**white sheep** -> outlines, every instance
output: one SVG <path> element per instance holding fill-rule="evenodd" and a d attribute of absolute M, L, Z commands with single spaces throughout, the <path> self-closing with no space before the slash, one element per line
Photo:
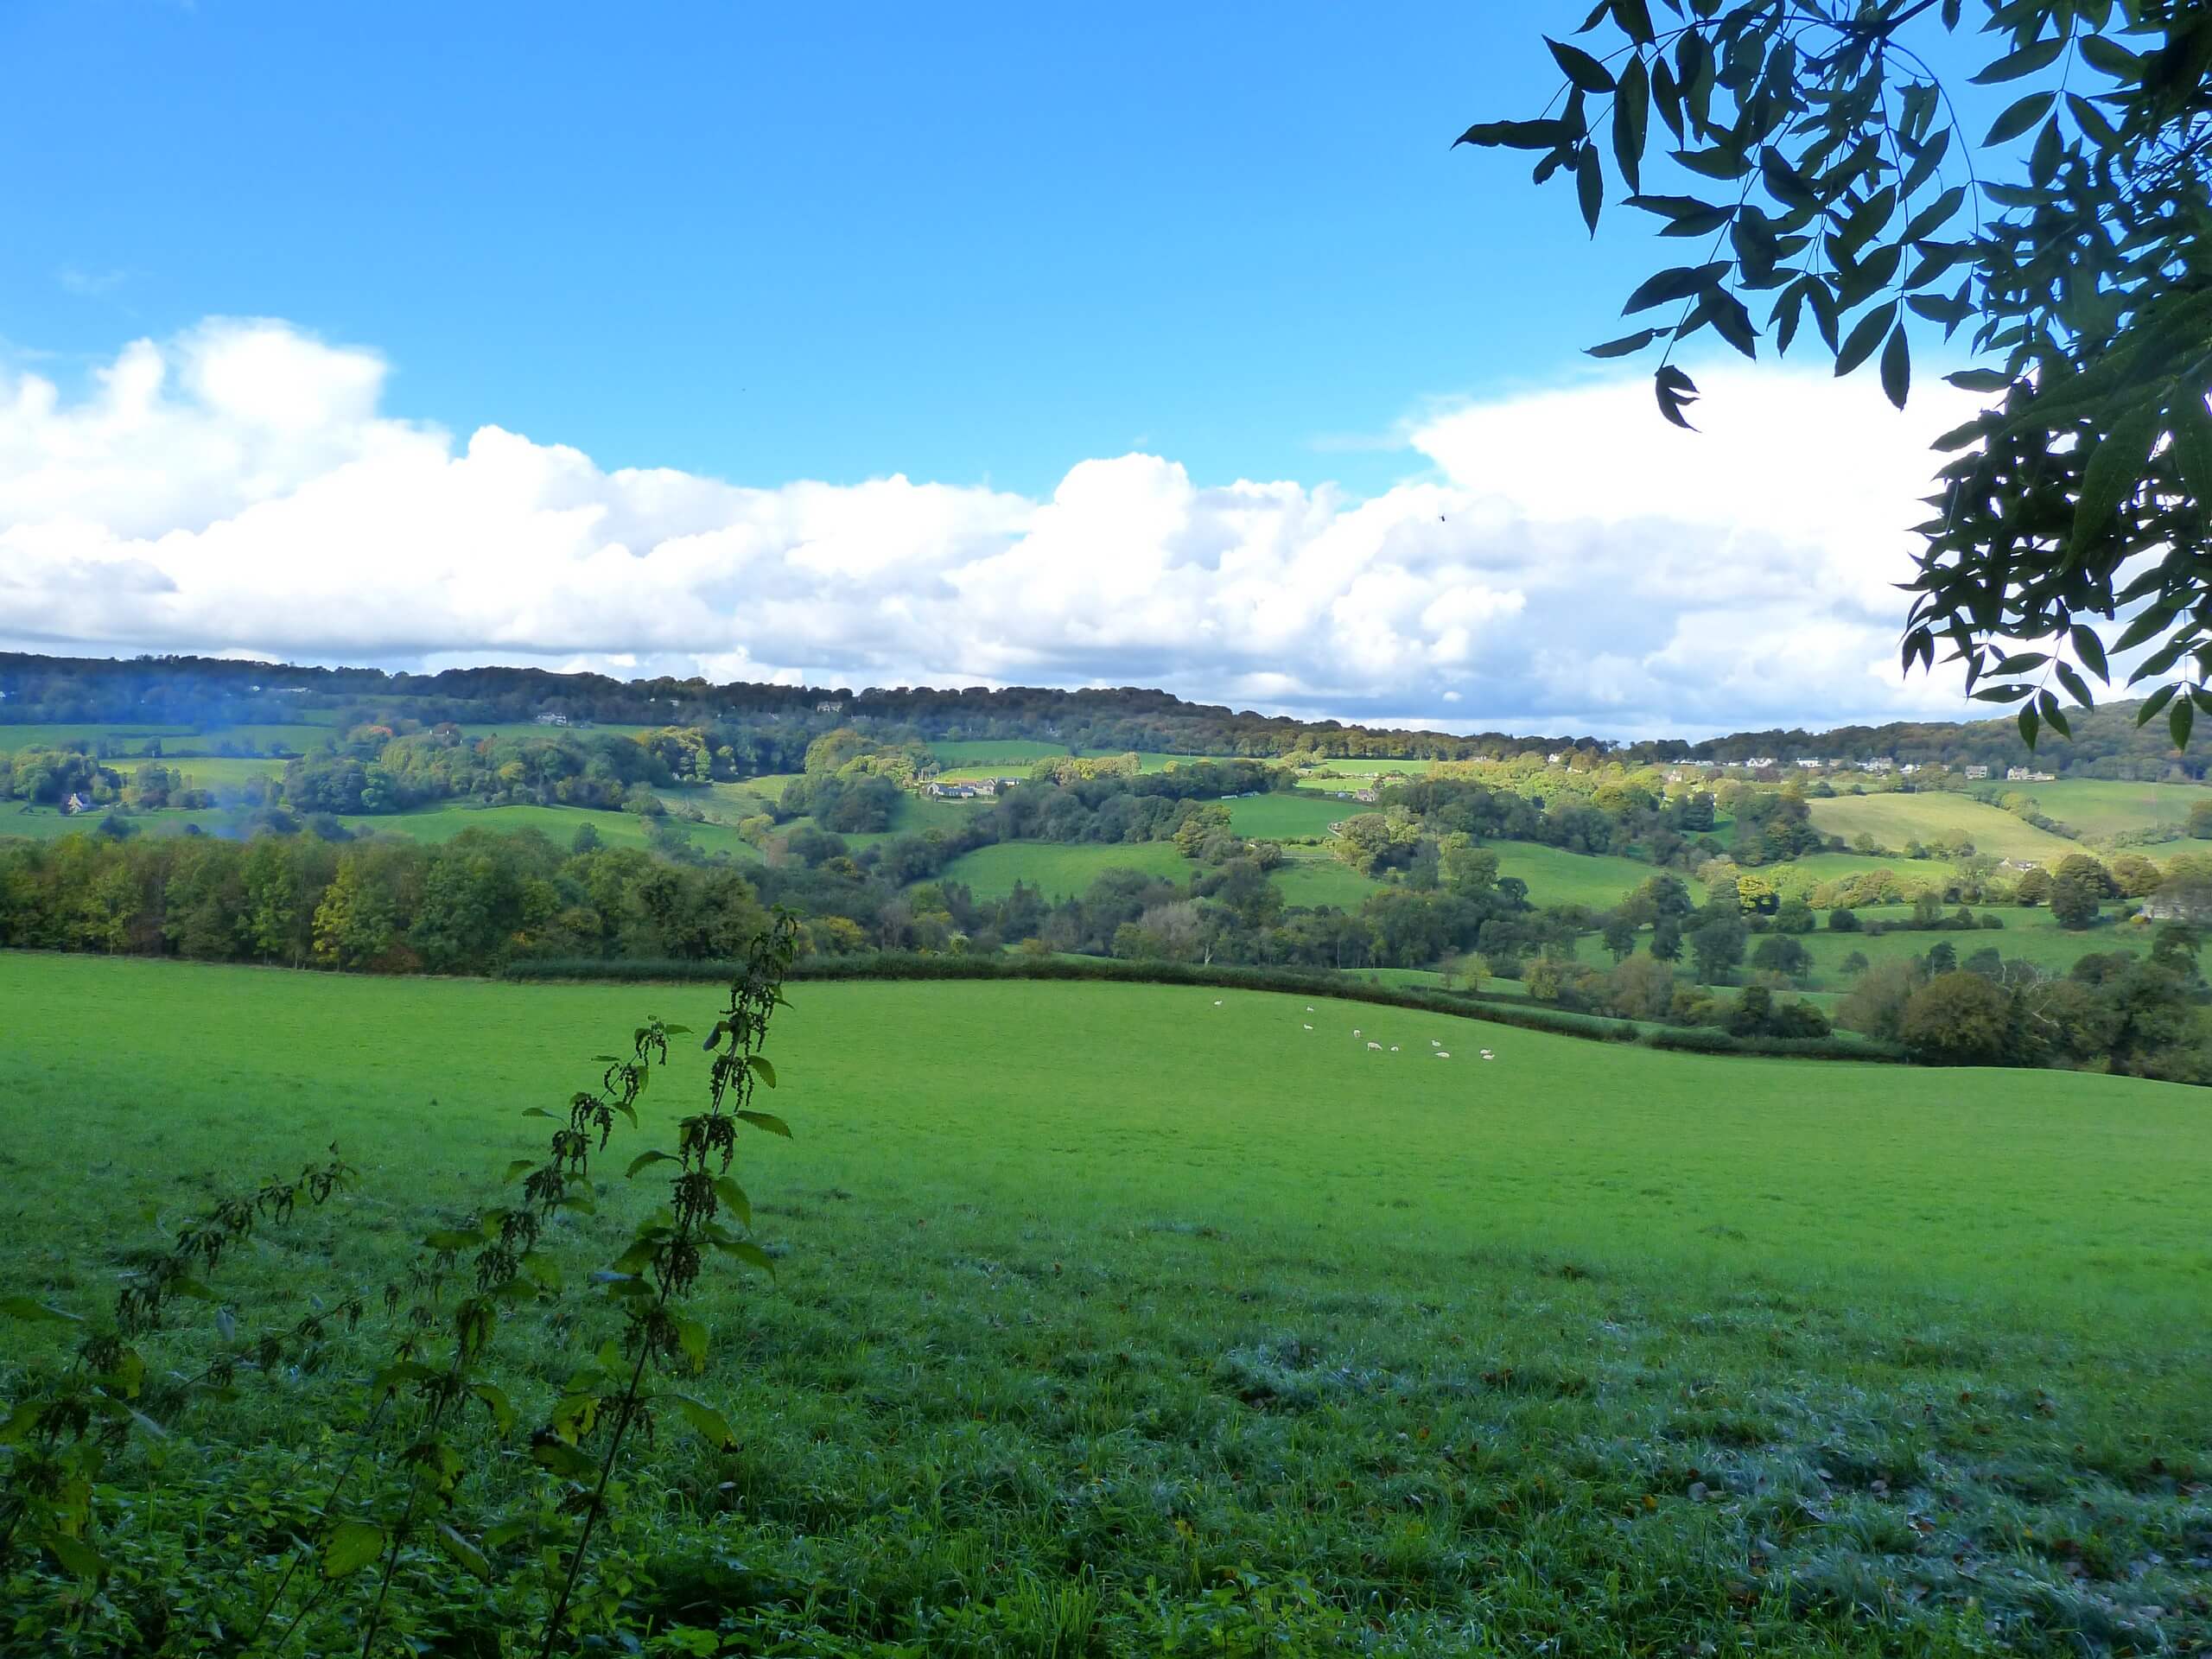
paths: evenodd
<path fill-rule="evenodd" d="M 1394 1053 L 1399 1052 L 1399 1046 L 1392 1045 L 1389 1048 L 1389 1052 Z"/>
<path fill-rule="evenodd" d="M 1371 1040 L 1367 1042 L 1366 1046 L 1368 1050 L 1380 1052 L 1382 1046 L 1380 1043 Z"/>
<path fill-rule="evenodd" d="M 1223 999 L 1213 999 L 1212 1006 L 1218 1007 L 1224 1005 Z"/>
<path fill-rule="evenodd" d="M 1440 1042 L 1437 1039 L 1429 1039 L 1429 1046 L 1433 1049 L 1441 1047 Z"/>
<path fill-rule="evenodd" d="M 1434 1052 L 1433 1058 L 1445 1058 L 1448 1059 L 1450 1056 L 1448 1052 L 1439 1050 Z"/>
<path fill-rule="evenodd" d="M 1353 1028 L 1351 1034 L 1357 1039 L 1362 1037 L 1363 1033 L 1361 1028 Z"/>
<path fill-rule="evenodd" d="M 1492 1052 L 1486 1049 L 1479 1051 L 1481 1058 L 1487 1060 L 1494 1058 Z"/>
<path fill-rule="evenodd" d="M 1314 1031 L 1314 1027 L 1310 1023 L 1304 1023 L 1302 1028 L 1308 1032 Z"/>

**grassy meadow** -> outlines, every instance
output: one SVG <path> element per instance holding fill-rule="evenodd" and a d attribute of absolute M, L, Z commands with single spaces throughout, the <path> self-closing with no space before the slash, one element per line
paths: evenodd
<path fill-rule="evenodd" d="M 1252 838 L 1283 840 L 1327 836 L 1331 825 L 1350 815 L 1347 804 L 1330 798 L 1317 799 L 1296 793 L 1273 792 L 1227 801 L 1230 826 L 1239 835 Z"/>
<path fill-rule="evenodd" d="M 1847 991 L 1853 982 L 1842 965 L 1854 953 L 1864 955 L 1870 964 L 1924 956 L 1940 943 L 1949 943 L 1961 961 L 1985 948 L 1994 948 L 2006 959 L 2025 961 L 2051 975 L 2063 975 L 2084 955 L 2120 950 L 2147 954 L 2153 929 L 2132 923 L 2133 905 L 2120 903 L 2107 906 L 2097 925 L 2079 931 L 2062 929 L 2045 907 L 1976 906 L 1976 915 L 1996 914 L 2005 922 L 1999 929 L 1898 931 L 1879 934 L 1831 931 L 1825 925 L 1798 937 L 1815 964 L 1806 985 L 1821 993 Z M 1611 964 L 1599 937 L 1586 933 L 1576 941 L 1575 959 L 1599 967 Z M 1866 922 L 1909 920 L 1910 906 L 1872 906 L 1855 912 Z M 1749 971 L 1749 957 L 1769 935 L 1754 934 L 1747 941 L 1745 963 L 1731 978 L 1738 983 Z M 1693 970 L 1688 949 L 1675 967 L 1686 976 Z M 1638 950 L 1649 950 L 1649 929 L 1639 935 Z M 1510 995 L 1513 987 L 1499 981 L 1490 988 Z"/>
<path fill-rule="evenodd" d="M 1896 852 L 1914 838 L 1925 842 L 1938 836 L 1955 841 L 1961 833 L 1971 838 L 1976 850 L 2005 858 L 2050 863 L 2084 849 L 2078 844 L 2039 829 L 2001 810 L 1964 796 L 1944 791 L 1838 796 L 1807 802 L 1812 824 L 1823 834 L 1840 836 L 1847 842 L 1861 833 L 1870 834 L 1878 845 Z"/>
<path fill-rule="evenodd" d="M 82 815 L 66 815 L 59 808 L 0 799 L 0 836 L 52 841 L 68 835 L 93 833 L 108 813 L 104 808 Z M 138 833 L 161 835 L 182 833 L 193 825 L 207 833 L 217 833 L 234 824 L 239 814 L 220 807 L 191 811 L 168 810 L 127 814 L 127 823 Z"/>
<path fill-rule="evenodd" d="M 96 745 L 105 740 L 116 745 L 126 757 L 143 754 L 149 742 L 159 741 L 165 758 L 216 757 L 215 751 L 226 742 L 303 753 L 318 747 L 332 735 L 329 727 L 302 723 L 251 724 L 211 728 L 122 723 L 0 724 L 0 753 L 33 747 L 63 747 L 77 742 Z"/>
<path fill-rule="evenodd" d="M 1039 760 L 1069 754 L 1068 746 L 1039 740 L 995 739 L 991 740 L 936 740 L 927 745 L 931 753 L 948 772 L 966 770 L 993 774 L 995 768 L 1019 768 L 1023 773 Z"/>
<path fill-rule="evenodd" d="M 716 1362 L 686 1388 L 730 1419 L 737 1448 L 718 1453 L 673 1423 L 638 1453 L 616 1541 L 629 1561 L 728 1559 L 715 1611 L 735 1651 L 826 1654 L 1927 1654 L 2184 1652 L 2207 1639 L 2212 1256 L 2201 1221 L 2212 1133 L 2200 1096 L 2169 1086 L 2051 1072 L 1929 1071 L 1666 1054 L 1325 1000 L 1115 984 L 798 984 L 770 1045 L 795 1139 L 740 1144 L 773 1286 L 711 1272 L 701 1302 Z M 562 1104 L 642 1014 L 698 1022 L 715 1001 L 706 987 L 512 986 L 0 955 L 0 1113 L 10 1183 L 0 1224 L 17 1290 L 95 1314 L 120 1253 L 223 1192 L 338 1146 L 364 1173 L 362 1186 L 222 1266 L 242 1329 L 289 1317 L 307 1291 L 382 1284 L 419 1235 L 495 1199 L 497 1171 L 537 1143 L 523 1107 Z M 391 1340 L 376 1313 L 328 1373 L 242 1379 L 239 1407 L 177 1423 L 153 1490 L 204 1529 L 319 1445 L 329 1396 Z M 564 1313 L 517 1308 L 500 1350 L 525 1425 L 613 1315 L 572 1296 Z M 579 1268 L 603 1259 L 651 1192 L 619 1178 L 626 1137 L 570 1244 Z M 486 1431 L 462 1503 L 497 1506 L 524 1477 Z M 646 1097 L 658 1122 L 692 1108 L 703 1067 L 692 1052 Z M 111 1553 L 155 1554 L 140 1512 L 123 1518 Z M 170 1338 L 177 1363 L 212 1340 L 212 1313 Z"/>
<path fill-rule="evenodd" d="M 28 748 L 60 748 L 79 741 L 92 745 L 107 739 L 131 753 L 141 753 L 148 741 L 160 740 L 166 748 L 171 742 L 185 742 L 194 737 L 195 728 L 190 727 L 124 723 L 0 723 L 0 753 L 11 753 Z"/>
<path fill-rule="evenodd" d="M 2094 839 L 2131 832 L 2183 828 L 2194 804 L 2211 798 L 2202 785 L 2063 779 L 2050 783 L 2031 783 L 2006 785 L 2036 800 L 2044 814 Z M 2174 848 L 2150 849 L 2154 856 Z"/>
<path fill-rule="evenodd" d="M 240 791 L 253 778 L 281 779 L 287 762 L 282 759 L 262 757 L 186 756 L 163 755 L 156 763 L 182 773 L 191 785 L 209 790 L 222 797 Z M 115 770 L 128 776 L 143 761 L 124 760 L 114 763 Z"/>
<path fill-rule="evenodd" d="M 1039 888 L 1048 899 L 1082 894 L 1108 869 L 1131 869 L 1178 881 L 1185 880 L 1194 866 L 1170 842 L 1062 843 L 1014 841 L 983 847 L 961 855 L 946 865 L 940 880 L 967 885 L 978 898 L 1002 897 L 1019 881 Z"/>
<path fill-rule="evenodd" d="M 1302 850 L 1291 852 L 1270 878 L 1281 891 L 1287 906 L 1312 907 L 1329 906 L 1346 911 L 1357 911 L 1380 886 L 1372 877 L 1363 875 L 1329 853 Z"/>
<path fill-rule="evenodd" d="M 1485 844 L 1499 856 L 1499 875 L 1520 878 L 1528 884 L 1531 903 L 1538 906 L 1578 904 L 1601 910 L 1611 908 L 1655 874 L 1652 867 L 1637 860 L 1606 855 L 1582 855 L 1528 842 L 1500 841 Z"/>

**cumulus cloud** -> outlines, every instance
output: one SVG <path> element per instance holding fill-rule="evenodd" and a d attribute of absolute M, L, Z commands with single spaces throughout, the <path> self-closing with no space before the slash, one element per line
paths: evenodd
<path fill-rule="evenodd" d="M 1898 678 L 1893 657 L 1912 522 L 1932 469 L 1927 440 L 1961 416 L 1940 387 L 1902 416 L 1856 382 L 1750 369 L 1707 374 L 1699 436 L 1661 425 L 1642 381 L 1609 380 L 1430 411 L 1405 429 L 1406 482 L 1363 499 L 1324 482 L 1195 480 L 1173 460 L 1142 453 L 1077 461 L 1047 498 L 908 480 L 744 486 L 666 469 L 602 470 L 578 450 L 487 425 L 466 439 L 381 412 L 387 365 L 373 351 L 326 344 L 282 321 L 213 320 L 168 342 L 133 341 L 73 400 L 34 372 L 0 375 L 0 638 L 51 650 L 219 652 L 437 667 L 486 661 L 821 683 L 1159 684 L 1198 699 L 1311 715 L 1626 735 L 1959 711 L 1955 683 Z"/>

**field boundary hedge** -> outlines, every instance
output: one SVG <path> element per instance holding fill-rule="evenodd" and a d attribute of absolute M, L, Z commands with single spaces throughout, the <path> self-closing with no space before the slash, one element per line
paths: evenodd
<path fill-rule="evenodd" d="M 804 958 L 788 975 L 791 981 L 990 980 L 1071 981 L 1184 985 L 1313 995 L 1440 1014 L 1559 1035 L 1699 1053 L 1892 1063 L 1904 1060 L 1903 1051 L 1847 1033 L 1824 1038 L 1738 1038 L 1718 1027 L 1663 1027 L 1465 993 L 1384 986 L 1312 971 L 1110 958 L 1067 959 L 935 956 L 900 951 Z M 613 960 L 549 958 L 512 961 L 500 972 L 512 982 L 722 982 L 730 977 L 734 964 L 690 959 Z"/>

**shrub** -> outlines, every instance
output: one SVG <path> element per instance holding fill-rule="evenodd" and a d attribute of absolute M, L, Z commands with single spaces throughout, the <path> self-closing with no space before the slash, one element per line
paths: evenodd
<path fill-rule="evenodd" d="M 2012 1050 L 2011 997 L 2000 986 L 1980 974 L 1961 970 L 1940 974 L 1912 993 L 1903 1013 L 1899 1033 L 1914 1058 L 1936 1065 L 1993 1065 L 2001 1063 Z"/>

